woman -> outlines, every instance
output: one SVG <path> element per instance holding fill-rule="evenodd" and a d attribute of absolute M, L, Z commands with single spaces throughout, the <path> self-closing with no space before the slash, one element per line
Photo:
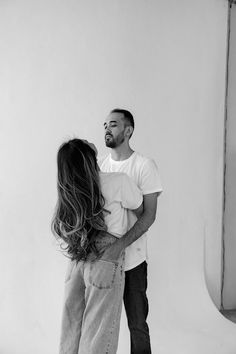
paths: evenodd
<path fill-rule="evenodd" d="M 142 196 L 140 191 L 127 175 L 120 173 L 100 173 L 96 158 L 96 148 L 85 140 L 73 139 L 61 145 L 57 155 L 58 172 L 58 201 L 55 214 L 52 223 L 52 229 L 54 233 L 64 244 L 63 248 L 71 259 L 65 281 L 65 300 L 63 312 L 60 348 L 60 354 L 115 354 L 117 349 L 124 282 L 124 252 L 118 260 L 108 260 L 102 259 L 102 251 L 127 231 L 127 208 L 140 213 L 142 202 Z"/>

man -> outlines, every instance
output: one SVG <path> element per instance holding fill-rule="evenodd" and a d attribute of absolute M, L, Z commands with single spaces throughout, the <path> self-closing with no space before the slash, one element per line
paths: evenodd
<path fill-rule="evenodd" d="M 138 219 L 130 212 L 129 215 L 131 229 L 121 238 L 105 251 L 102 257 L 104 259 L 117 259 L 123 249 L 126 249 L 125 268 L 125 279 L 124 302 L 130 332 L 131 344 L 131 354 L 151 354 L 151 349 L 149 331 L 146 321 L 148 313 L 148 302 L 146 294 L 147 286 L 147 257 L 146 232 L 153 223 L 156 217 L 157 199 L 162 190 L 161 184 L 157 168 L 153 160 L 145 157 L 131 149 L 129 142 L 134 130 L 134 122 L 132 114 L 129 111 L 121 109 L 114 109 L 109 114 L 104 124 L 106 146 L 111 149 L 111 153 L 104 159 L 100 163 L 100 167 L 103 172 L 125 172 L 132 178 L 143 193 L 143 212 Z"/>

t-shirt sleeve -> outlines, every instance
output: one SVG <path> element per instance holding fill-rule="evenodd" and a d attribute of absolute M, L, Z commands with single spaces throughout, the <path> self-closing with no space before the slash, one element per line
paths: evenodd
<path fill-rule="evenodd" d="M 163 188 L 162 187 L 161 181 L 157 165 L 156 164 L 153 159 L 149 159 L 144 162 L 144 163 L 142 167 L 141 174 L 140 182 L 139 186 L 143 194 L 143 195 L 158 192 L 162 192 Z"/>
<path fill-rule="evenodd" d="M 133 210 L 138 208 L 142 203 L 143 199 L 142 192 L 128 175 L 124 174 L 123 177 L 121 192 L 121 203 L 123 207 L 129 209 Z"/>

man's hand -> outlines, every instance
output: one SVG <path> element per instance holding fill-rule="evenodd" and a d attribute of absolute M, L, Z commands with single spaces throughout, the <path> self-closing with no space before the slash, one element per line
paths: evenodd
<path fill-rule="evenodd" d="M 120 256 L 123 249 L 118 239 L 117 241 L 116 241 L 108 247 L 105 250 L 102 255 L 100 259 L 110 261 L 118 261 Z"/>

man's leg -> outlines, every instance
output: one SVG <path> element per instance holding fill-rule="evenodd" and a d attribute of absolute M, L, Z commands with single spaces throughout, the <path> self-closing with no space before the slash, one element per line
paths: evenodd
<path fill-rule="evenodd" d="M 146 294 L 147 286 L 147 264 L 148 263 L 144 262 L 136 267 L 130 270 L 125 272 L 125 280 L 124 299 L 124 303 L 128 321 L 128 325 L 130 330 L 131 346 L 131 354 L 151 354 L 151 350 L 149 333 L 149 329 L 146 321 L 148 313 L 148 302 Z"/>

